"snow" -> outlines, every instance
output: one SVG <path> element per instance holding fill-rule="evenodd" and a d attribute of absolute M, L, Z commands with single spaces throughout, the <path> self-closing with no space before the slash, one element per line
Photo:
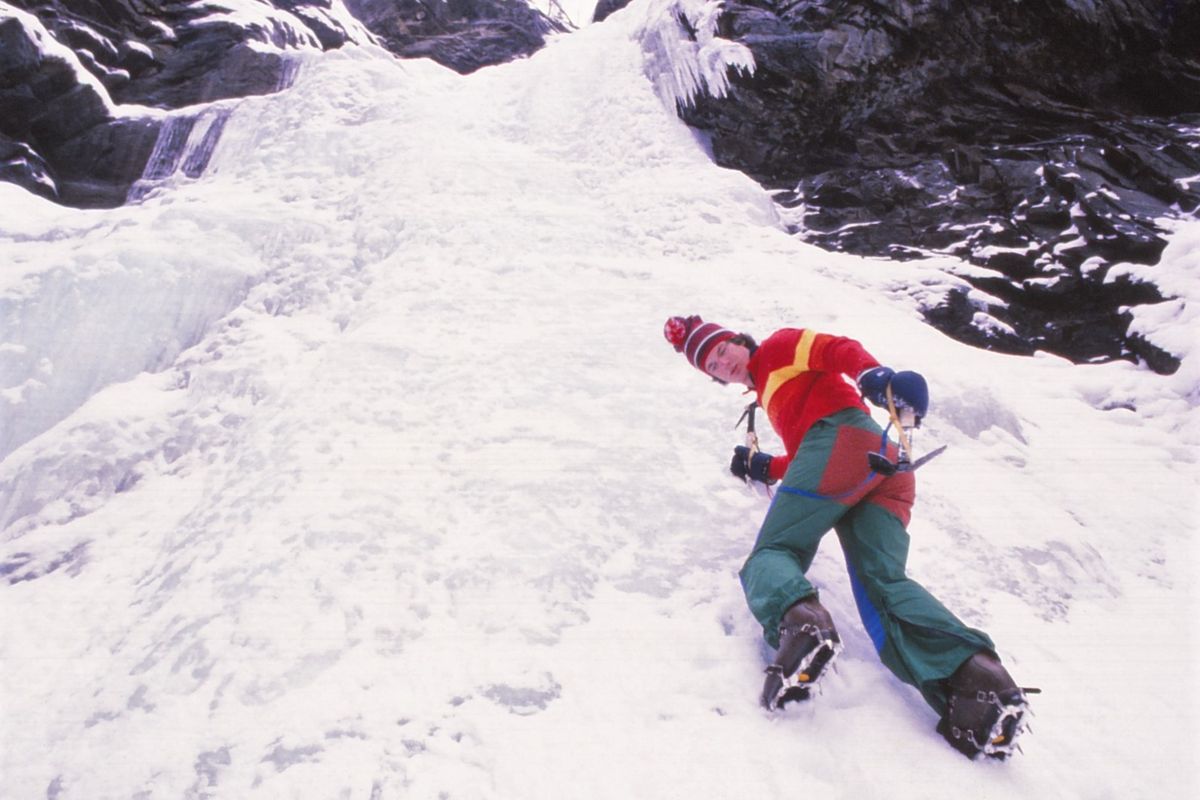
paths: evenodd
<path fill-rule="evenodd" d="M 123 41 L 122 46 L 125 50 L 132 52 L 136 52 L 144 56 L 153 58 L 153 50 L 147 45 L 141 42 L 134 40 L 127 39 Z M 157 24 L 161 27 L 161 22 Z"/>
<path fill-rule="evenodd" d="M 108 211 L 70 211 L 0 185 L 1 426 L 12 448 L 0 463 L 0 685 L 3 794 L 16 798 L 478 798 L 781 797 L 1195 797 L 1198 392 L 1194 311 L 1200 222 L 1180 221 L 1152 278 L 1175 296 L 1171 311 L 1138 308 L 1135 325 L 1185 360 L 1173 377 L 1125 363 L 1079 367 L 1047 354 L 1025 359 L 968 349 L 924 325 L 903 271 L 938 280 L 952 260 L 898 264 L 819 251 L 785 234 L 768 194 L 743 175 L 718 168 L 657 95 L 654 69 L 687 75 L 696 52 L 659 47 L 663 4 L 640 2 L 521 61 L 462 77 L 426 61 L 398 62 L 370 46 L 309 55 L 291 90 L 238 103 L 202 177 L 171 174 L 142 203 Z M 950 446 L 921 472 L 909 570 L 969 623 L 989 631 L 1019 682 L 1042 688 L 1024 754 L 1004 763 L 969 763 L 933 733 L 933 713 L 879 664 L 855 614 L 838 547 L 827 542 L 811 571 L 847 645 L 820 698 L 772 717 L 755 705 L 766 653 L 735 578 L 769 500 L 725 472 L 744 396 L 700 377 L 661 338 L 665 317 L 692 312 L 762 336 L 785 324 L 856 336 L 884 362 L 926 374 L 935 400 L 916 447 Z"/>

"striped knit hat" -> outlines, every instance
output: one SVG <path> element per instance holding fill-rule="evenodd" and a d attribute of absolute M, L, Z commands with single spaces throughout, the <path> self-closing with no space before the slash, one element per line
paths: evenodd
<path fill-rule="evenodd" d="M 735 333 L 715 323 L 705 322 L 697 315 L 686 317 L 675 316 L 668 319 L 664 326 L 664 335 L 668 342 L 672 344 L 677 352 L 683 353 L 690 363 L 699 370 L 705 372 L 703 365 L 710 351 L 717 345 L 734 337 Z"/>

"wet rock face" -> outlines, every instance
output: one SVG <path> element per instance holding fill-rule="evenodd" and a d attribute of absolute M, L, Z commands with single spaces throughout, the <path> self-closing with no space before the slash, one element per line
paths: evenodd
<path fill-rule="evenodd" d="M 715 160 L 754 176 L 794 210 L 795 232 L 828 249 L 902 258 L 950 252 L 984 268 L 963 276 L 975 290 L 953 292 L 925 313 L 935 326 L 974 344 L 1022 354 L 1041 348 L 1076 360 L 1141 359 L 1162 372 L 1179 366 L 1173 357 L 1126 333 L 1130 318 L 1122 307 L 1162 300 L 1154 286 L 1107 279 L 1114 263 L 1155 264 L 1166 242 L 1155 220 L 1200 207 L 1200 32 L 1200 4 L 1154 0 L 1124 2 L 988 0 L 960 2 L 727 0 L 719 34 L 750 47 L 758 66 L 753 75 L 732 75 L 733 91 L 723 99 L 704 97 L 679 112 L 688 123 L 710 133 Z M 1003 324 L 978 325 L 978 311 Z"/>
<path fill-rule="evenodd" d="M 630 0 L 598 0 L 593 12 L 592 22 L 601 22 L 613 13 L 627 6 Z"/>
<path fill-rule="evenodd" d="M 542 47 L 548 33 L 565 31 L 564 26 L 525 4 L 508 0 L 450 0 L 434 3 L 417 0 L 346 0 L 347 8 L 374 33 L 389 51 L 406 58 L 426 57 L 465 75 L 482 67 L 506 62 L 518 57 L 530 55 Z"/>
<path fill-rule="evenodd" d="M 0 13 L 0 178 L 71 206 L 108 207 L 124 203 L 152 153 L 164 121 L 145 117 L 137 119 L 113 109 L 127 103 L 171 110 L 215 100 L 274 92 L 287 85 L 293 70 L 288 50 L 337 48 L 349 42 L 378 42 L 402 57 L 427 57 L 463 73 L 530 54 L 542 46 L 546 33 L 563 28 L 520 0 L 452 0 L 442 3 L 396 0 L 246 0 L 227 5 L 156 0 L 7 0 L 25 16 Z"/>

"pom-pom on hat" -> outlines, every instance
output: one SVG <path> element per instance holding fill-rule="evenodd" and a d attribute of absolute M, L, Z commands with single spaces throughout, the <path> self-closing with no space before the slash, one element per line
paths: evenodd
<path fill-rule="evenodd" d="M 668 319 L 664 326 L 664 335 L 668 342 L 672 344 L 677 352 L 683 353 L 692 365 L 703 372 L 705 361 L 710 351 L 719 344 L 734 337 L 735 333 L 715 323 L 703 321 L 699 315 L 686 317 L 676 316 Z"/>

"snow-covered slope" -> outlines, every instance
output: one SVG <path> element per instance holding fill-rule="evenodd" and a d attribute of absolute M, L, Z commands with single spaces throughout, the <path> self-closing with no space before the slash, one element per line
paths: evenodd
<path fill-rule="evenodd" d="M 700 143 L 656 94 L 644 26 L 662 18 L 660 5 L 640 4 L 557 42 L 529 60 L 461 77 L 428 62 L 397 62 L 379 50 L 349 49 L 310 58 L 289 92 L 240 102 L 204 177 L 168 185 L 140 205 L 102 212 L 66 211 L 3 187 L 0 232 L 4 459 L 0 464 L 0 767 L 3 798 L 470 798 L 997 797 L 1194 797 L 1195 690 L 1197 371 L 1191 294 L 1147 329 L 1173 335 L 1185 366 L 1168 379 L 1123 363 L 1083 369 L 1052 357 L 1020 359 L 967 349 L 923 325 L 915 309 L 921 284 L 947 280 L 945 264 L 897 265 L 823 253 L 783 233 L 768 196 L 746 177 L 713 167 Z M 1006 763 L 969 763 L 933 734 L 934 715 L 881 667 L 857 622 L 837 546 L 828 542 L 812 570 L 848 644 L 820 699 L 771 718 L 755 705 L 765 653 L 735 578 L 769 500 L 725 473 L 743 396 L 703 380 L 660 337 L 664 318 L 692 311 L 757 334 L 796 324 L 857 337 L 883 361 L 927 374 L 935 409 L 917 444 L 951 448 L 921 472 L 910 570 L 970 623 L 991 633 L 1019 682 L 1042 687 L 1025 755 Z M 1160 268 L 1191 293 L 1200 251 L 1200 224 L 1179 227 Z"/>

